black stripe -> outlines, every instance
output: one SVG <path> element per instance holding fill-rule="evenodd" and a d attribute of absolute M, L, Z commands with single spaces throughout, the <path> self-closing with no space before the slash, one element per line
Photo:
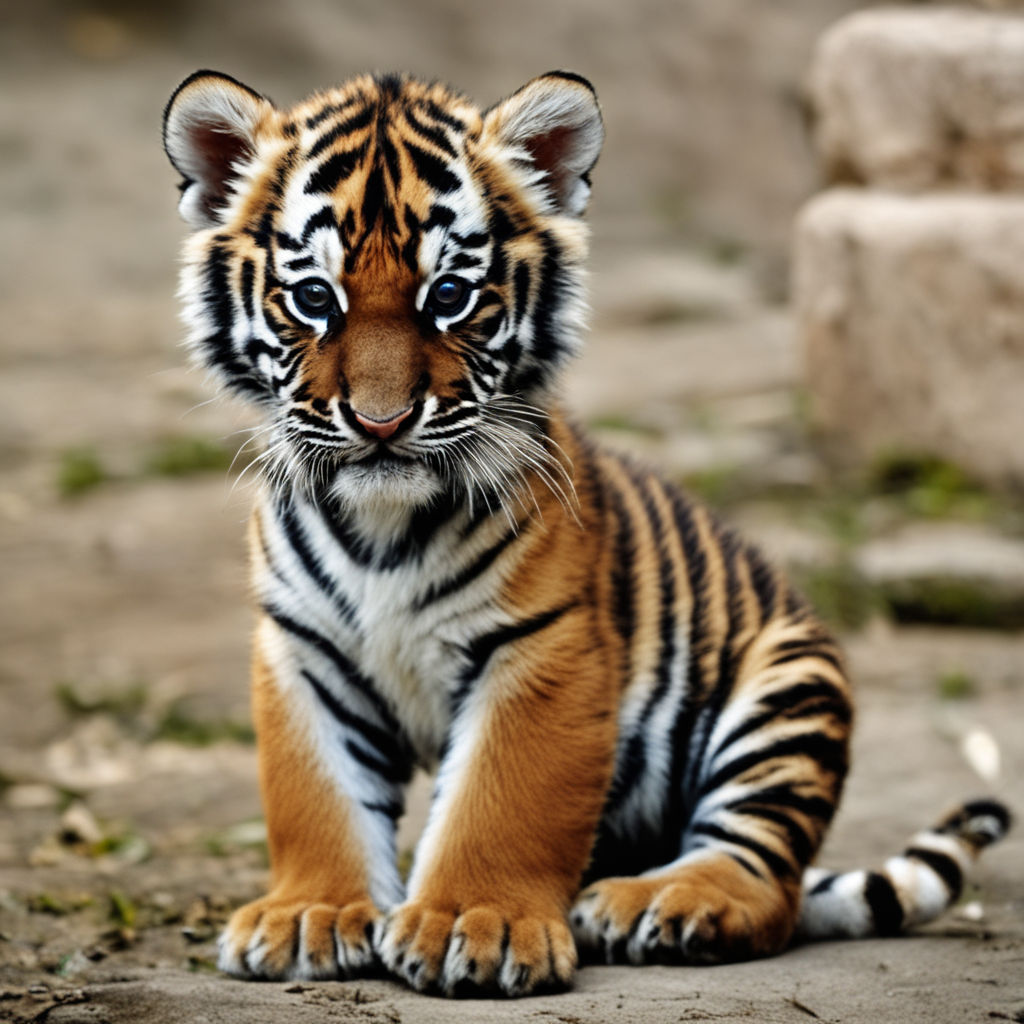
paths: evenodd
<path fill-rule="evenodd" d="M 963 873 L 958 863 L 947 854 L 941 852 L 920 847 L 911 847 L 904 851 L 904 857 L 920 861 L 928 866 L 941 878 L 949 892 L 949 903 L 957 900 L 962 892 L 963 882 Z"/>
<path fill-rule="evenodd" d="M 788 737 L 737 758 L 722 767 L 702 783 L 699 790 L 700 798 L 713 791 L 752 768 L 774 759 L 805 756 L 816 762 L 827 771 L 840 776 L 844 775 L 847 765 L 847 745 L 845 740 L 834 739 L 826 735 L 816 732 Z"/>
<path fill-rule="evenodd" d="M 738 649 L 735 642 L 742 623 L 742 603 L 736 563 L 740 546 L 731 532 L 722 531 L 712 522 L 710 540 L 701 546 L 706 565 L 708 555 L 703 547 L 717 543 L 725 574 L 725 593 L 727 608 L 726 632 L 717 649 L 717 666 L 713 680 L 704 679 L 699 690 L 694 690 L 692 699 L 701 703 L 688 749 L 687 796 L 691 794 L 699 774 L 713 758 L 709 748 L 711 738 L 723 708 L 732 696 L 738 669 L 745 648 Z M 708 635 L 707 617 L 708 603 L 706 594 L 694 597 L 695 602 L 703 599 L 704 608 L 702 632 L 691 633 L 695 648 L 691 655 L 691 668 L 713 653 L 713 638 Z M 700 543 L 692 511 L 687 510 L 693 527 L 693 543 Z M 701 793 L 709 791 L 702 786 Z"/>
<path fill-rule="evenodd" d="M 435 120 L 458 132 L 464 132 L 466 129 L 466 123 L 443 108 L 432 99 L 427 99 L 423 104 L 427 113 Z"/>
<path fill-rule="evenodd" d="M 335 114 L 342 113 L 357 102 L 363 99 L 363 96 L 356 94 L 339 103 L 328 104 L 321 108 L 316 114 L 311 116 L 306 119 L 306 128 L 313 129 L 330 117 Z"/>
<path fill-rule="evenodd" d="M 370 124 L 375 112 L 372 106 L 367 105 L 363 109 L 334 125 L 320 137 L 310 149 L 306 155 L 306 160 L 312 160 L 322 152 L 345 135 L 365 128 Z"/>
<path fill-rule="evenodd" d="M 286 232 L 280 230 L 275 233 L 275 241 L 278 248 L 297 252 L 302 250 L 303 246 L 302 242 L 296 239 Z"/>
<path fill-rule="evenodd" d="M 561 618 L 574 604 L 564 606 L 546 611 L 507 626 L 501 627 L 483 634 L 472 641 L 464 648 L 468 660 L 461 674 L 460 682 L 451 699 L 453 717 L 457 714 L 471 686 L 482 674 L 490 658 L 502 647 L 540 632 Z"/>
<path fill-rule="evenodd" d="M 336 230 L 337 224 L 332 206 L 326 205 L 308 218 L 303 229 L 302 244 L 305 245 L 316 230 L 324 228 Z"/>
<path fill-rule="evenodd" d="M 255 368 L 240 359 L 234 348 L 231 333 L 234 317 L 232 298 L 233 291 L 229 284 L 229 266 L 233 255 L 225 246 L 217 244 L 210 248 L 204 269 L 202 295 L 208 314 L 215 323 L 215 332 L 204 338 L 200 345 L 208 364 L 224 373 L 230 386 L 238 391 L 262 397 L 269 393 L 268 384 L 254 372 Z"/>
<path fill-rule="evenodd" d="M 791 640 L 779 644 L 776 648 L 776 653 L 768 667 L 774 667 L 794 661 L 804 657 L 816 657 L 826 661 L 839 671 L 844 671 L 838 656 L 833 650 L 828 649 L 828 642 L 819 637 L 811 637 L 804 639 Z"/>
<path fill-rule="evenodd" d="M 482 265 L 483 261 L 481 257 L 465 251 L 458 252 L 447 261 L 447 269 L 452 271 L 478 267 Z"/>
<path fill-rule="evenodd" d="M 782 827 L 787 834 L 790 848 L 800 864 L 805 865 L 809 862 L 815 850 L 815 845 L 802 827 L 789 815 L 776 809 L 759 806 L 754 803 L 747 805 L 739 805 L 733 808 L 735 812 L 743 815 L 748 818 L 753 817 L 766 821 L 770 821 Z"/>
<path fill-rule="evenodd" d="M 763 559 L 759 552 L 752 548 L 746 546 L 745 555 L 750 575 L 751 582 L 761 610 L 761 623 L 767 622 L 774 614 L 777 596 L 776 574 L 774 568 Z"/>
<path fill-rule="evenodd" d="M 380 759 L 387 764 L 389 775 L 395 775 L 395 781 L 406 782 L 411 777 L 413 768 L 412 752 L 403 735 L 392 730 L 385 730 L 347 708 L 308 670 L 302 669 L 300 673 L 313 689 L 319 699 L 339 723 L 355 732 L 380 755 Z"/>
<path fill-rule="evenodd" d="M 544 252 L 540 275 L 540 284 L 535 305 L 533 351 L 538 360 L 551 361 L 564 348 L 561 339 L 560 320 L 557 316 L 562 304 L 562 293 L 566 283 L 566 277 L 559 248 L 553 237 L 546 231 L 539 236 Z"/>
<path fill-rule="evenodd" d="M 338 437 L 332 431 L 333 424 L 329 419 L 313 414 L 306 409 L 300 406 L 293 406 L 289 411 L 289 415 L 293 418 L 303 423 L 323 431 L 325 435 L 331 437 L 336 441 Z"/>
<path fill-rule="evenodd" d="M 345 748 L 352 757 L 369 770 L 392 784 L 403 784 L 409 781 L 412 769 L 411 764 L 399 765 L 375 756 L 350 738 L 345 741 Z"/>
<path fill-rule="evenodd" d="M 379 166 L 375 166 L 367 177 L 363 189 L 363 193 L 360 211 L 364 234 L 355 250 L 361 249 L 370 231 L 382 217 L 386 208 L 386 189 L 383 168 Z"/>
<path fill-rule="evenodd" d="M 240 287 L 242 295 L 244 312 L 247 319 L 252 320 L 254 316 L 254 295 L 253 291 L 255 268 L 252 259 L 244 259 L 242 263 Z"/>
<path fill-rule="evenodd" d="M 322 162 L 306 183 L 304 190 L 306 194 L 324 193 L 329 194 L 333 193 L 340 183 L 351 176 L 366 156 L 367 146 L 364 144 L 353 149 L 335 153 Z"/>
<path fill-rule="evenodd" d="M 825 824 L 829 823 L 835 812 L 835 803 L 819 796 L 808 796 L 795 792 L 790 783 L 765 787 L 754 794 L 740 797 L 725 806 L 729 809 L 747 804 L 787 807 L 800 812 L 809 817 L 819 819 Z"/>
<path fill-rule="evenodd" d="M 461 184 L 460 179 L 448 169 L 444 161 L 439 158 L 407 140 L 403 140 L 403 144 L 412 161 L 418 175 L 436 192 L 440 194 L 449 194 L 460 188 Z"/>
<path fill-rule="evenodd" d="M 742 834 L 730 831 L 711 822 L 697 822 L 690 828 L 693 834 L 705 835 L 720 842 L 733 844 L 747 849 L 760 858 L 777 878 L 788 878 L 794 875 L 794 867 L 790 862 L 758 841 Z"/>
<path fill-rule="evenodd" d="M 489 238 L 488 234 L 484 232 L 474 232 L 467 235 L 463 235 L 453 231 L 452 238 L 461 246 L 468 249 L 481 248 L 488 244 Z"/>
<path fill-rule="evenodd" d="M 657 706 L 664 698 L 671 685 L 671 667 L 677 651 L 676 638 L 677 624 L 675 610 L 676 582 L 666 540 L 666 528 L 650 491 L 645 488 L 640 490 L 640 495 L 652 534 L 658 562 L 659 600 L 659 655 L 654 677 L 655 683 L 641 712 L 640 721 L 646 723 Z"/>
<path fill-rule="evenodd" d="M 341 515 L 332 513 L 331 509 L 321 508 L 320 514 L 336 542 L 350 560 L 360 567 L 370 567 L 376 559 L 376 549 L 371 543 L 358 536 Z"/>
<path fill-rule="evenodd" d="M 881 936 L 895 935 L 901 930 L 904 918 L 903 910 L 892 882 L 884 875 L 872 871 L 867 874 L 864 896 L 872 916 L 875 932 Z"/>
<path fill-rule="evenodd" d="M 262 610 L 282 629 L 304 641 L 323 655 L 337 669 L 344 681 L 350 685 L 369 702 L 387 729 L 399 734 L 400 728 L 397 720 L 370 680 L 359 672 L 353 663 L 329 640 L 321 634 L 297 622 L 269 603 L 265 603 Z"/>
<path fill-rule="evenodd" d="M 433 203 L 427 218 L 423 225 L 423 230 L 428 231 L 435 227 L 450 227 L 454 222 L 456 218 L 455 212 L 451 208 L 438 203 Z"/>
<path fill-rule="evenodd" d="M 613 623 L 620 637 L 623 647 L 623 678 L 631 679 L 632 655 L 632 644 L 634 636 L 636 615 L 635 604 L 635 569 L 636 545 L 633 527 L 623 495 L 614 484 L 610 484 L 610 506 L 615 523 L 614 544 L 615 552 L 611 574 Z"/>
<path fill-rule="evenodd" d="M 355 610 L 336 584 L 328 575 L 324 568 L 322 559 L 312 551 L 307 541 L 305 528 L 298 518 L 297 512 L 293 504 L 286 502 L 277 506 L 276 510 L 277 516 L 290 546 L 298 557 L 306 573 L 319 588 L 324 593 L 332 600 L 343 620 L 350 624 L 355 621 Z"/>
<path fill-rule="evenodd" d="M 407 123 L 413 130 L 417 134 L 426 141 L 432 143 L 452 158 L 456 158 L 458 153 L 444 130 L 436 125 L 430 125 L 421 120 L 417 112 L 412 108 L 406 108 L 404 112 Z"/>
<path fill-rule="evenodd" d="M 380 814 L 392 820 L 396 820 L 401 817 L 404 812 L 404 805 L 400 802 L 396 801 L 388 802 L 378 802 L 362 801 L 362 806 L 367 810 L 371 812 Z"/>
<path fill-rule="evenodd" d="M 808 891 L 807 895 L 812 896 L 819 895 L 829 891 L 840 876 L 836 873 L 829 873 L 824 876 Z"/>
<path fill-rule="evenodd" d="M 779 719 L 791 720 L 823 714 L 831 714 L 838 722 L 849 723 L 852 714 L 849 702 L 836 686 L 822 677 L 814 675 L 807 681 L 801 681 L 761 697 L 756 706 L 763 709 L 737 725 L 717 747 L 715 754 L 721 753 L 740 740 Z"/>
<path fill-rule="evenodd" d="M 431 604 L 464 588 L 483 574 L 517 537 L 517 532 L 510 528 L 496 543 L 486 549 L 458 573 L 439 583 L 433 584 L 426 593 L 417 600 L 414 607 L 419 612 Z"/>

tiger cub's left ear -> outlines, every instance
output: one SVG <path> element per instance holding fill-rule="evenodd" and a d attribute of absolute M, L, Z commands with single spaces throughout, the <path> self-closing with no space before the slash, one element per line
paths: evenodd
<path fill-rule="evenodd" d="M 553 209 L 576 217 L 583 215 L 590 192 L 589 172 L 596 162 L 604 139 L 604 128 L 595 90 L 587 80 L 571 72 L 554 71 L 536 78 L 488 111 L 484 119 L 484 133 L 508 145 L 524 150 L 536 168 L 545 174 L 540 186 Z"/>
<path fill-rule="evenodd" d="M 238 164 L 254 154 L 259 126 L 275 109 L 269 100 L 229 76 L 210 71 L 198 71 L 180 84 L 165 107 L 163 127 L 164 146 L 171 163 L 183 176 L 179 209 L 184 220 L 195 229 L 214 226 L 222 221 L 222 211 L 228 200 L 231 182 L 237 177 Z"/>

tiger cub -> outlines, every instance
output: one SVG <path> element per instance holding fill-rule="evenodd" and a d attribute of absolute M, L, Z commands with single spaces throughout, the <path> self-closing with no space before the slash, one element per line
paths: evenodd
<path fill-rule="evenodd" d="M 259 978 L 347 978 L 381 965 L 420 990 L 522 994 L 569 985 L 580 952 L 610 960 L 719 962 L 779 953 L 793 937 L 887 933 L 939 913 L 955 896 L 971 856 L 1007 829 L 1007 811 L 992 801 L 962 807 L 878 871 L 837 874 L 808 870 L 833 815 L 847 769 L 852 697 L 835 640 L 778 572 L 699 505 L 643 467 L 595 446 L 567 419 L 556 398 L 560 372 L 579 346 L 584 314 L 585 208 L 604 130 L 594 88 L 576 73 L 549 72 L 484 112 L 448 88 L 393 75 L 362 76 L 286 111 L 226 75 L 201 70 L 177 89 L 165 110 L 164 147 L 182 179 L 180 213 L 194 231 L 185 246 L 181 290 L 192 355 L 228 389 L 262 406 L 268 420 L 263 485 L 249 530 L 258 618 L 253 659 L 253 704 L 272 869 L 271 892 L 234 913 L 220 941 L 220 966 L 232 975 Z M 437 768 L 433 805 L 406 884 L 396 866 L 395 832 L 414 766 Z"/>

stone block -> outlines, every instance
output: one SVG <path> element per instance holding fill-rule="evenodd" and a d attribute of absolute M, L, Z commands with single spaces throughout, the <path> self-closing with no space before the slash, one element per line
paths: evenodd
<path fill-rule="evenodd" d="M 979 478 L 996 485 L 1024 485 L 1024 197 L 951 194 L 910 196 L 837 188 L 819 195 L 804 208 L 796 225 L 793 288 L 797 328 L 803 347 L 812 418 L 830 452 L 843 464 L 865 463 L 879 454 L 901 452 L 932 454 L 954 461 Z"/>
<path fill-rule="evenodd" d="M 899 190 L 922 190 L 945 182 L 996 190 L 1024 190 L 1024 17 L 1017 13 L 923 6 L 862 11 L 842 19 L 820 38 L 808 80 L 816 145 L 829 182 L 866 184 Z"/>

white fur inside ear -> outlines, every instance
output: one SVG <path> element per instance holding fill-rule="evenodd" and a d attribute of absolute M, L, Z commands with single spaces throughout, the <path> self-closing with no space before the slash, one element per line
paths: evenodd
<path fill-rule="evenodd" d="M 164 142 L 169 159 L 187 181 L 178 208 L 184 220 L 196 229 L 218 224 L 218 214 L 226 202 L 229 183 L 237 174 L 238 165 L 254 154 L 258 126 L 271 107 L 269 102 L 233 80 L 218 75 L 210 74 L 185 81 L 172 98 L 165 115 Z"/>
<path fill-rule="evenodd" d="M 545 174 L 545 185 L 552 193 L 558 210 L 579 217 L 584 211 L 590 190 L 587 175 L 598 158 L 604 137 L 603 123 L 596 97 L 588 85 L 575 78 L 556 73 L 535 79 L 487 113 L 486 125 L 507 145 L 526 151 L 534 165 Z"/>

